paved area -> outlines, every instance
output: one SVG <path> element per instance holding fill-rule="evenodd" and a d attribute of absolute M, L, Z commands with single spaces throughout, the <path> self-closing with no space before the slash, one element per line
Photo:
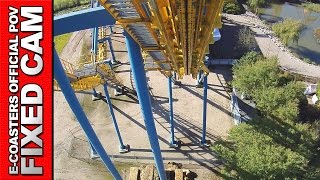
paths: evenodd
<path fill-rule="evenodd" d="M 286 48 L 281 44 L 278 39 L 270 35 L 266 34 L 267 30 L 264 27 L 263 23 L 259 20 L 252 13 L 245 15 L 234 15 L 228 14 L 224 16 L 228 19 L 237 24 L 248 26 L 255 34 L 255 38 L 264 56 L 268 57 L 275 56 L 279 57 L 279 62 L 280 66 L 289 71 L 299 74 L 320 79 L 320 66 L 312 65 L 305 62 L 296 57 Z"/>
<path fill-rule="evenodd" d="M 199 142 L 201 136 L 202 122 L 203 88 L 195 88 L 195 80 L 188 75 L 182 80 L 180 85 L 174 86 L 173 93 L 174 102 L 175 136 L 178 140 L 182 141 L 183 145 L 181 149 L 175 149 L 169 148 L 169 139 L 170 135 L 169 131 L 168 102 L 168 83 L 166 78 L 158 72 L 148 72 L 147 74 L 153 112 L 164 162 L 172 161 L 186 165 L 191 165 L 199 169 L 199 175 L 198 179 L 213 179 L 204 174 L 213 173 L 218 167 L 220 163 L 216 158 L 214 153 L 208 148 L 200 147 Z M 149 163 L 154 163 L 153 158 L 138 101 L 136 96 L 129 90 L 125 96 L 113 96 L 113 89 L 110 89 L 111 98 L 123 140 L 125 144 L 130 144 L 131 148 L 131 152 L 122 155 L 118 151 L 119 144 L 113 126 L 107 104 L 102 100 L 96 101 L 92 101 L 90 92 L 86 93 L 77 93 L 77 96 L 91 123 L 107 152 L 113 161 L 117 162 L 134 163 L 140 164 Z M 61 92 L 54 92 L 54 145 L 55 179 L 103 179 L 109 177 L 104 167 L 99 160 L 91 160 L 89 157 L 89 146 L 85 135 L 75 118 L 64 98 Z M 214 142 L 217 138 L 226 137 L 228 131 L 233 125 L 230 113 L 230 98 L 224 89 L 226 81 L 231 75 L 231 70 L 222 67 L 220 68 L 214 68 L 208 78 L 209 85 L 208 92 L 207 127 L 207 139 Z M 122 63 L 114 67 L 118 76 L 129 89 L 134 89 L 131 71 L 123 38 L 114 38 L 114 47 L 117 59 Z M 85 32 L 78 45 L 72 43 L 67 46 L 73 46 L 77 49 L 85 43 L 90 43 L 90 34 Z M 98 87 L 97 90 L 102 92 L 102 87 Z M 70 41 L 77 42 L 77 38 Z M 76 58 L 70 61 L 75 62 Z"/>

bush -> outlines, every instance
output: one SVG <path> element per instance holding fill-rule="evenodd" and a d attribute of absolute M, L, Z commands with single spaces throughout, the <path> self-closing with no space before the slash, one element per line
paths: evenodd
<path fill-rule="evenodd" d="M 240 179 L 295 179 L 301 177 L 306 171 L 308 163 L 314 152 L 309 149 L 313 149 L 318 138 L 317 136 L 317 132 L 308 125 L 298 124 L 288 124 L 280 122 L 274 119 L 260 118 L 262 119 L 255 119 L 247 123 L 243 123 L 231 129 L 227 141 L 218 141 L 213 147 L 213 149 L 225 163 L 225 169 L 221 172 L 229 178 Z"/>
<path fill-rule="evenodd" d="M 253 60 L 250 58 L 247 59 L 242 61 L 256 61 L 255 63 L 246 63 L 239 65 L 234 68 L 234 75 L 235 77 L 232 83 L 238 90 L 244 93 L 249 96 L 253 97 L 257 91 L 259 89 L 277 86 L 279 82 L 279 75 L 278 64 L 277 59 L 261 59 L 257 58 L 256 60 Z M 247 54 L 248 56 L 251 54 Z"/>
<path fill-rule="evenodd" d="M 265 0 L 248 0 L 247 3 L 247 4 L 249 7 L 250 8 L 253 10 L 254 10 L 255 13 L 257 13 L 259 7 L 260 7 L 266 4 L 268 2 Z"/>
<path fill-rule="evenodd" d="M 308 2 L 306 3 L 302 3 L 302 6 L 311 11 L 317 12 L 320 13 L 320 4 L 312 3 Z"/>
<path fill-rule="evenodd" d="M 251 64 L 252 64 L 259 60 L 258 59 L 262 58 L 262 56 L 256 52 L 255 51 L 251 51 L 247 53 L 241 57 L 233 67 L 234 70 L 244 65 Z"/>
<path fill-rule="evenodd" d="M 284 44 L 287 45 L 290 43 L 298 40 L 300 33 L 303 27 L 302 23 L 300 21 L 292 19 L 285 19 L 283 22 L 275 23 L 272 27 L 273 32 L 277 35 Z"/>
<path fill-rule="evenodd" d="M 244 27 L 240 27 L 242 28 L 238 31 L 237 38 L 238 38 L 237 43 L 236 50 L 241 52 L 245 52 L 252 51 L 259 48 L 255 39 L 255 33 L 249 28 L 245 26 Z"/>
<path fill-rule="evenodd" d="M 299 103 L 301 98 L 302 100 L 303 91 L 302 87 L 303 87 L 301 84 L 293 83 L 292 82 L 286 86 L 280 87 L 268 87 L 256 90 L 254 97 L 253 97 L 256 103 L 257 108 L 269 115 L 276 117 L 282 120 L 289 120 L 294 121 L 298 119 L 299 111 Z"/>
<path fill-rule="evenodd" d="M 234 68 L 234 76 L 233 85 L 241 91 L 246 93 L 250 96 L 256 104 L 256 108 L 261 112 L 261 116 L 232 128 L 230 132 L 227 140 L 221 140 L 215 143 L 213 150 L 224 163 L 225 167 L 221 172 L 225 179 L 241 179 L 245 180 L 250 179 L 319 179 L 320 174 L 319 139 L 320 123 L 317 114 L 312 118 L 301 105 L 302 100 L 306 100 L 303 94 L 302 84 L 294 82 L 292 77 L 278 70 L 279 67 L 275 58 L 267 59 L 260 56 L 257 53 L 251 52 L 243 56 L 239 61 Z M 302 123 L 297 119 L 301 109 L 302 115 L 312 119 L 310 120 L 305 117 L 304 122 L 308 121 L 313 123 Z"/>
<path fill-rule="evenodd" d="M 225 1 L 223 8 L 223 12 L 229 14 L 234 14 L 239 15 L 237 14 L 242 14 L 242 11 L 240 6 L 238 2 L 234 1 L 235 2 L 229 1 Z"/>

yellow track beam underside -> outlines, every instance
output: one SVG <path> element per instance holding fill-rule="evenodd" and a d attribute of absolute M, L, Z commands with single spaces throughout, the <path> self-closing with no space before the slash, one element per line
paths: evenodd
<path fill-rule="evenodd" d="M 197 73 L 202 69 L 207 75 L 209 71 L 204 64 L 204 56 L 208 48 L 208 44 L 212 36 L 213 29 L 221 26 L 221 19 L 220 15 L 222 8 L 223 0 L 132 0 L 122 4 L 128 7 L 124 9 L 116 9 L 121 2 L 117 2 L 113 4 L 107 0 L 99 0 L 101 5 L 115 18 L 118 24 L 122 25 L 129 34 L 139 44 L 143 51 L 150 53 L 152 51 L 162 52 L 165 58 L 160 61 L 170 62 L 171 68 L 169 69 L 160 69 L 161 72 L 174 71 L 178 74 L 179 78 L 190 74 L 195 78 Z M 136 32 L 129 28 L 130 26 L 139 23 L 144 23 L 152 37 L 157 43 L 157 47 L 144 46 L 137 36 Z M 124 17 L 123 12 L 128 10 L 131 10 L 139 15 L 131 19 Z M 155 61 L 156 64 L 162 64 L 157 62 Z"/>

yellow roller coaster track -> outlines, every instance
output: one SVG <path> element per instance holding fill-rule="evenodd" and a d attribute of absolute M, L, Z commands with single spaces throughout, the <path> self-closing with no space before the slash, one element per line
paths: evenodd
<path fill-rule="evenodd" d="M 158 64 L 160 71 L 169 74 L 173 71 L 178 73 L 179 78 L 190 74 L 195 78 L 199 70 L 203 70 L 206 74 L 210 71 L 204 66 L 204 57 L 208 50 L 208 45 L 213 37 L 212 35 L 213 29 L 221 26 L 221 18 L 220 13 L 222 8 L 223 0 L 99 0 L 101 5 L 116 19 L 117 23 L 123 26 L 123 27 L 140 46 L 144 52 L 147 52 L 156 64 Z"/>

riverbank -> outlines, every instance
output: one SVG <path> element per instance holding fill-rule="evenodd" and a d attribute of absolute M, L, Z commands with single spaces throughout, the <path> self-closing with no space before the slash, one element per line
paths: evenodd
<path fill-rule="evenodd" d="M 255 38 L 260 49 L 264 56 L 269 57 L 274 56 L 278 57 L 280 66 L 285 70 L 301 75 L 315 78 L 320 79 L 320 66 L 313 65 L 309 64 L 298 58 L 294 56 L 294 54 L 285 46 L 281 42 L 277 37 L 273 36 L 273 33 L 270 28 L 261 21 L 256 15 L 248 11 L 244 14 L 240 15 L 222 14 L 226 19 L 238 24 L 249 27 L 255 34 Z"/>
<path fill-rule="evenodd" d="M 294 51 L 294 55 L 303 60 L 309 63 L 314 64 L 320 64 L 320 44 L 314 36 L 314 30 L 320 27 L 320 13 L 309 10 L 305 7 L 303 7 L 301 3 L 297 3 L 290 1 L 272 1 L 266 6 L 259 8 L 259 13 L 257 14 L 260 20 L 261 20 L 267 25 L 271 26 L 275 23 L 283 22 L 287 19 L 291 19 L 299 21 L 303 26 L 299 34 L 298 38 L 295 38 L 295 42 L 289 43 L 288 47 L 293 53 Z"/>
<path fill-rule="evenodd" d="M 309 2 L 305 3 L 302 3 L 302 6 L 307 9 L 311 11 L 317 12 L 320 13 L 320 4 L 313 3 Z"/>

